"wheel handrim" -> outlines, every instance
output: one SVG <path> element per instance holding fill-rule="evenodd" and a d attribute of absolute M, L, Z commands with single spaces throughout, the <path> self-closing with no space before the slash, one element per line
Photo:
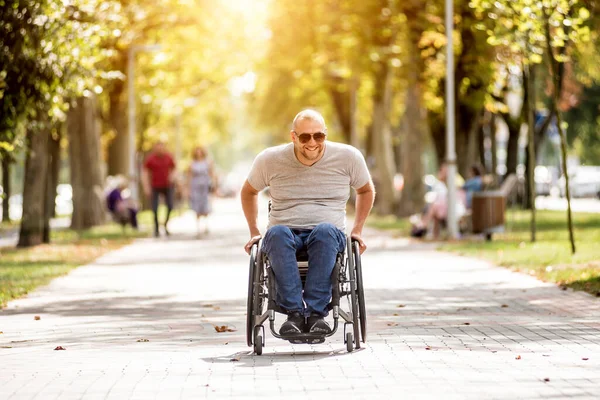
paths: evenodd
<path fill-rule="evenodd" d="M 357 288 L 359 311 L 359 315 L 361 335 L 362 342 L 365 343 L 366 342 L 367 332 L 366 322 L 367 320 L 366 307 L 365 303 L 363 281 L 362 276 L 362 270 L 359 245 L 356 241 L 354 244 L 354 249 L 356 258 L 355 262 L 356 276 Z"/>

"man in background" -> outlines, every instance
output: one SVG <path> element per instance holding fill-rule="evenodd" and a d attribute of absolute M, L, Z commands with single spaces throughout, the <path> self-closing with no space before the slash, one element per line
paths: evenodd
<path fill-rule="evenodd" d="M 167 211 L 166 218 L 164 222 L 164 229 L 166 236 L 170 235 L 167 226 L 173 205 L 174 187 L 173 187 L 175 167 L 175 163 L 172 156 L 167 150 L 164 142 L 158 140 L 155 144 L 151 153 L 147 156 L 143 166 L 142 177 L 142 182 L 145 195 L 151 198 L 152 209 L 154 216 L 154 237 L 160 236 L 159 228 L 158 213 L 159 197 L 162 196 L 167 207 Z"/>

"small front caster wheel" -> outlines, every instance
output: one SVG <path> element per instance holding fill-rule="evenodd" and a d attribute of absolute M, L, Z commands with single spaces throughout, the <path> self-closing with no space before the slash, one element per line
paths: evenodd
<path fill-rule="evenodd" d="M 346 347 L 348 352 L 352 352 L 354 348 L 354 344 L 353 335 L 351 332 L 347 332 L 346 335 Z"/>
<path fill-rule="evenodd" d="M 254 332 L 254 338 L 253 345 L 254 351 L 256 355 L 262 355 L 263 343 L 263 338 L 260 327 L 256 326 Z"/>

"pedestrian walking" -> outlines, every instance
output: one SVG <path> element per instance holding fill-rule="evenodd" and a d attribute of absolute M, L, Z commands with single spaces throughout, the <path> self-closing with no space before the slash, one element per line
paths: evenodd
<path fill-rule="evenodd" d="M 208 216 L 211 211 L 210 196 L 212 191 L 216 188 L 217 182 L 213 162 L 209 157 L 206 148 L 202 146 L 198 146 L 193 150 L 192 157 L 192 162 L 188 170 L 188 189 L 190 208 L 196 213 L 197 221 L 197 232 L 199 236 L 202 233 L 200 227 L 202 218 L 204 221 L 204 234 L 208 233 Z"/>
<path fill-rule="evenodd" d="M 164 232 L 168 237 L 169 233 L 167 226 L 171 212 L 173 208 L 173 204 L 175 169 L 175 163 L 164 142 L 159 141 L 154 144 L 152 152 L 147 157 L 143 165 L 142 180 L 145 195 L 150 198 L 154 217 L 154 237 L 160 236 L 159 228 L 158 213 L 159 197 L 163 197 L 165 203 L 167 207 L 167 212 L 164 224 Z"/>

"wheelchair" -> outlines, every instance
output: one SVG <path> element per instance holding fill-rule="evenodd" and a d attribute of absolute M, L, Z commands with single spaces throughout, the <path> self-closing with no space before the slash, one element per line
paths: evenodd
<path fill-rule="evenodd" d="M 332 285 L 332 297 L 328 308 L 332 311 L 334 325 L 331 332 L 327 334 L 303 333 L 282 337 L 275 329 L 275 313 L 286 314 L 276 303 L 276 281 L 268 257 L 261 250 L 261 241 L 254 244 L 251 249 L 250 258 L 247 306 L 247 323 L 246 330 L 248 346 L 253 347 L 255 355 L 261 355 L 265 344 L 265 331 L 264 324 L 268 319 L 271 333 L 274 337 L 286 340 L 294 344 L 316 344 L 323 343 L 327 337 L 334 335 L 338 328 L 340 316 L 344 323 L 344 342 L 348 353 L 360 348 L 360 342 L 366 343 L 367 327 L 367 318 L 365 306 L 361 261 L 358 241 L 348 238 L 345 251 L 338 253 L 331 277 Z M 305 249 L 296 252 L 296 258 L 303 286 L 304 285 L 308 270 L 308 255 Z M 340 303 L 348 303 L 348 312 L 340 308 Z"/>

